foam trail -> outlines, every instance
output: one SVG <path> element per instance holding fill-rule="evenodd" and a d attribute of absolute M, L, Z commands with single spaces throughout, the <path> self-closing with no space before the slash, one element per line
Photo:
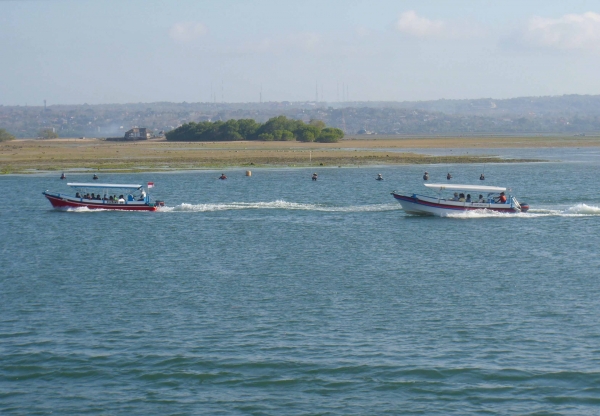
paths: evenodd
<path fill-rule="evenodd" d="M 531 209 L 525 213 L 518 213 L 514 214 L 510 213 L 502 213 L 485 210 L 479 210 L 456 213 L 449 214 L 448 217 L 462 219 L 485 218 L 523 218 L 556 217 L 577 217 L 600 216 L 600 207 L 592 206 L 582 203 L 577 203 L 579 204 L 563 209 L 557 209 L 543 208 Z"/>
<path fill-rule="evenodd" d="M 68 212 L 85 213 L 100 212 L 106 211 L 110 211 L 107 209 L 90 209 L 87 207 L 79 207 L 75 208 L 64 208 L 60 209 L 60 210 Z"/>
<path fill-rule="evenodd" d="M 576 215 L 585 215 L 587 216 L 600 215 L 600 207 L 592 206 L 582 203 L 581 203 L 569 208 L 564 211 L 565 214 Z"/>
<path fill-rule="evenodd" d="M 159 208 L 159 212 L 206 212 L 235 210 L 258 209 L 272 209 L 295 210 L 331 212 L 382 212 L 402 209 L 399 204 L 385 204 L 338 207 L 319 204 L 309 204 L 289 202 L 278 200 L 270 202 L 239 202 L 208 204 L 195 204 L 183 203 L 174 207 L 167 206 Z"/>

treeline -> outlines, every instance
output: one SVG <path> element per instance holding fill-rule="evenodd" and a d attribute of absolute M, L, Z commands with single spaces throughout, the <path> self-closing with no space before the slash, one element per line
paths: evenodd
<path fill-rule="evenodd" d="M 190 122 L 166 133 L 166 139 L 170 141 L 235 141 L 248 140 L 271 141 L 293 141 L 333 143 L 344 137 L 344 133 L 341 129 L 327 127 L 322 120 L 312 120 L 307 124 L 300 120 L 289 119 L 284 116 L 270 118 L 267 122 L 261 124 L 252 119 L 246 119 L 210 122 Z"/>
<path fill-rule="evenodd" d="M 14 140 L 15 138 L 14 136 L 4 129 L 0 128 L 0 142 Z"/>

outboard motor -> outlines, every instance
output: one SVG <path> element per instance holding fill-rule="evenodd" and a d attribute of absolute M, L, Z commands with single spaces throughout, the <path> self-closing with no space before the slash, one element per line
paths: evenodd
<path fill-rule="evenodd" d="M 157 201 L 159 200 L 155 201 L 154 205 L 158 207 L 163 207 L 165 206 L 164 201 Z"/>
<path fill-rule="evenodd" d="M 522 203 L 520 204 L 521 212 L 523 212 L 523 213 L 528 211 L 529 209 L 529 205 L 526 203 Z"/>

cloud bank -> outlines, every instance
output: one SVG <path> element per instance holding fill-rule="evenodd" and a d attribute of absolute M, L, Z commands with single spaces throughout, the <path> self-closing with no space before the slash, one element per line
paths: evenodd
<path fill-rule="evenodd" d="M 402 13 L 396 23 L 396 29 L 400 32 L 416 37 L 433 37 L 441 35 L 446 30 L 446 24 L 439 20 L 432 20 L 419 16 L 415 11 L 411 10 Z"/>
<path fill-rule="evenodd" d="M 579 49 L 600 50 L 600 14 L 592 12 L 588 12 L 581 14 L 568 14 L 556 19 L 536 16 L 530 19 L 527 26 L 525 34 L 525 40 L 532 45 L 567 50 Z"/>

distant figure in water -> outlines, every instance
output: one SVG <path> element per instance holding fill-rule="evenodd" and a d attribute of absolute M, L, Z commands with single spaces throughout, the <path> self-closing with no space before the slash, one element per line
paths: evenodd
<path fill-rule="evenodd" d="M 382 176 L 382 174 L 378 174 L 378 178 L 377 176 L 376 180 L 380 181 L 384 180 Z"/>
<path fill-rule="evenodd" d="M 453 179 L 452 178 L 452 176 L 449 172 L 447 175 L 447 180 Z"/>
<path fill-rule="evenodd" d="M 93 176 L 93 180 L 98 180 L 99 179 L 97 175 L 95 173 Z"/>
<path fill-rule="evenodd" d="M 227 178 L 225 174 L 223 173 L 218 179 L 222 180 L 226 180 Z"/>
<path fill-rule="evenodd" d="M 481 180 L 485 180 L 485 177 L 483 173 L 481 174 L 479 179 Z"/>
<path fill-rule="evenodd" d="M 429 177 L 428 172 L 425 172 L 423 176 L 423 180 L 425 180 L 425 181 L 429 180 Z"/>
<path fill-rule="evenodd" d="M 314 173 L 312 176 L 312 180 L 315 181 L 317 181 L 318 177 L 317 173 Z"/>
<path fill-rule="evenodd" d="M 65 172 L 63 172 L 60 177 L 61 181 L 62 180 L 66 179 L 66 175 L 63 173 Z"/>

